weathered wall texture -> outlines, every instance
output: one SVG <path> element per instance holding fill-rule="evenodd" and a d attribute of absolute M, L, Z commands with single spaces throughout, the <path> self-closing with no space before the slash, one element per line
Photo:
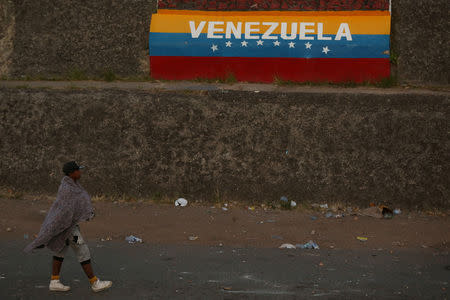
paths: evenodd
<path fill-rule="evenodd" d="M 400 82 L 416 83 L 421 84 L 425 83 L 438 84 L 449 84 L 450 80 L 450 48 L 448 42 L 448 37 L 450 36 L 449 25 L 449 10 L 450 8 L 448 0 L 392 0 L 392 43 L 391 48 L 393 49 L 394 57 L 397 61 L 396 68 L 396 74 Z"/>
<path fill-rule="evenodd" d="M 38 1 L 28 0 L 15 0 L 14 5 L 14 13 L 16 21 L 14 42 L 13 67 L 10 74 L 14 77 L 18 77 L 26 75 L 33 77 L 65 76 L 72 72 L 82 73 L 87 76 L 99 76 L 108 71 L 120 76 L 136 76 L 148 74 L 148 36 L 151 14 L 156 11 L 156 1 L 146 0 L 100 0 L 92 1 L 68 0 L 60 1 L 42 0 Z"/>
<path fill-rule="evenodd" d="M 25 0 L 8 1 L 1 0 L 0 10 L 3 15 L 8 14 L 8 19 L 15 20 L 15 26 L 6 30 L 2 21 L 0 38 L 13 32 L 14 49 L 10 59 L 11 63 L 6 76 L 18 78 L 22 76 L 39 77 L 66 76 L 70 73 L 99 76 L 108 71 L 120 76 L 129 77 L 148 75 L 148 32 L 151 14 L 156 11 L 157 0 L 105 0 L 89 1 L 71 0 L 57 1 L 43 0 L 39 1 Z M 424 84 L 449 84 L 449 49 L 447 42 L 449 34 L 448 8 L 448 0 L 393 0 L 393 25 L 392 46 L 397 64 L 395 72 L 400 81 Z M 307 1 L 317 9 L 333 9 L 343 3 L 351 9 L 361 4 L 365 6 L 366 0 L 356 1 L 315 1 Z M 279 1 L 230 1 L 254 10 L 254 2 L 258 4 L 259 9 L 266 9 L 269 3 L 282 3 Z M 297 9 L 298 4 L 306 1 L 284 1 L 281 9 Z M 201 5 L 214 8 L 223 6 L 224 1 L 201 1 Z M 386 1 L 379 0 L 376 4 L 385 9 Z M 162 1 L 168 4 L 181 1 Z"/>
<path fill-rule="evenodd" d="M 54 192 L 61 177 L 61 164 L 74 158 L 88 167 L 83 183 L 93 193 L 151 196 L 159 193 L 209 199 L 214 195 L 241 200 L 277 200 L 282 194 L 298 201 L 345 201 L 366 206 L 369 202 L 391 202 L 397 205 L 449 207 L 449 99 L 448 94 L 431 92 L 365 93 L 287 93 L 222 91 L 212 92 L 161 92 L 113 90 L 69 90 L 9 89 L 1 88 L 0 93 L 0 157 L 0 185 L 35 191 Z"/>
<path fill-rule="evenodd" d="M 15 16 L 13 10 L 13 5 L 12 1 L 8 0 L 0 0 L 0 79 L 9 75 L 10 74 L 11 56 L 13 49 L 13 41 L 15 33 Z"/>
<path fill-rule="evenodd" d="M 165 9 L 209 10 L 243 10 L 291 10 L 293 11 L 300 10 L 312 11 L 323 10 L 331 11 L 336 10 L 389 10 L 389 0 L 330 0 L 326 1 L 320 0 L 208 0 L 204 1 L 190 0 L 158 0 L 158 8 Z"/>

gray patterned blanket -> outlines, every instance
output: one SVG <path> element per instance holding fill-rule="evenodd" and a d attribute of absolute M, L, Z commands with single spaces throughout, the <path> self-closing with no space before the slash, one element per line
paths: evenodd
<path fill-rule="evenodd" d="M 66 175 L 61 181 L 55 201 L 51 207 L 42 225 L 39 233 L 36 239 L 23 250 L 28 253 L 37 248 L 44 246 L 55 252 L 59 252 L 64 248 L 66 240 L 72 232 L 74 228 L 79 222 L 90 220 L 94 214 L 90 196 L 87 192 L 80 184 Z"/>

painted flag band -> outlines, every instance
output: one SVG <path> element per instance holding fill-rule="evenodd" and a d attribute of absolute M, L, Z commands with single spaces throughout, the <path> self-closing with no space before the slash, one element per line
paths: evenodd
<path fill-rule="evenodd" d="M 222 78 L 233 76 L 240 81 L 272 82 L 276 78 L 297 81 L 353 81 L 357 82 L 378 80 L 390 76 L 390 12 L 370 11 L 340 12 L 229 12 L 169 11 L 165 10 L 152 16 L 149 39 L 150 67 L 153 78 L 170 79 Z"/>

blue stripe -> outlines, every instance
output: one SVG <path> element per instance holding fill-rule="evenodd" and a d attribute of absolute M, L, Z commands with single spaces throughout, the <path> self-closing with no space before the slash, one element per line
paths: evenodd
<path fill-rule="evenodd" d="M 282 40 L 278 34 L 278 40 L 263 40 L 263 45 L 257 45 L 257 40 L 232 39 L 208 39 L 205 34 L 201 34 L 199 38 L 193 39 L 190 33 L 150 33 L 149 40 L 149 48 L 150 56 L 188 56 L 233 57 L 275 57 L 298 58 L 389 58 L 390 40 L 390 35 L 352 35 L 352 41 L 347 41 L 344 36 L 340 41 L 332 40 Z M 312 44 L 311 49 L 307 49 L 305 45 L 308 42 Z M 323 47 L 328 47 L 329 51 L 327 54 L 323 52 Z M 247 41 L 247 47 L 243 47 L 241 41 Z M 274 41 L 280 41 L 279 47 L 274 45 Z M 289 47 L 290 42 L 295 43 L 294 48 Z M 227 41 L 231 42 L 231 47 L 226 46 Z M 217 50 L 213 51 L 212 46 L 217 46 Z"/>

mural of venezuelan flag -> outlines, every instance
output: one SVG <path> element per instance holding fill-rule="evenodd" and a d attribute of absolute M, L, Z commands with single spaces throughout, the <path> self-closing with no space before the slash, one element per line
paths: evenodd
<path fill-rule="evenodd" d="M 273 82 L 276 78 L 300 82 L 311 81 L 321 82 L 376 81 L 390 76 L 390 14 L 389 10 L 329 11 L 213 11 L 161 9 L 152 16 L 149 40 L 150 64 L 152 78 L 167 79 L 225 78 L 233 75 L 238 81 L 259 82 Z"/>

